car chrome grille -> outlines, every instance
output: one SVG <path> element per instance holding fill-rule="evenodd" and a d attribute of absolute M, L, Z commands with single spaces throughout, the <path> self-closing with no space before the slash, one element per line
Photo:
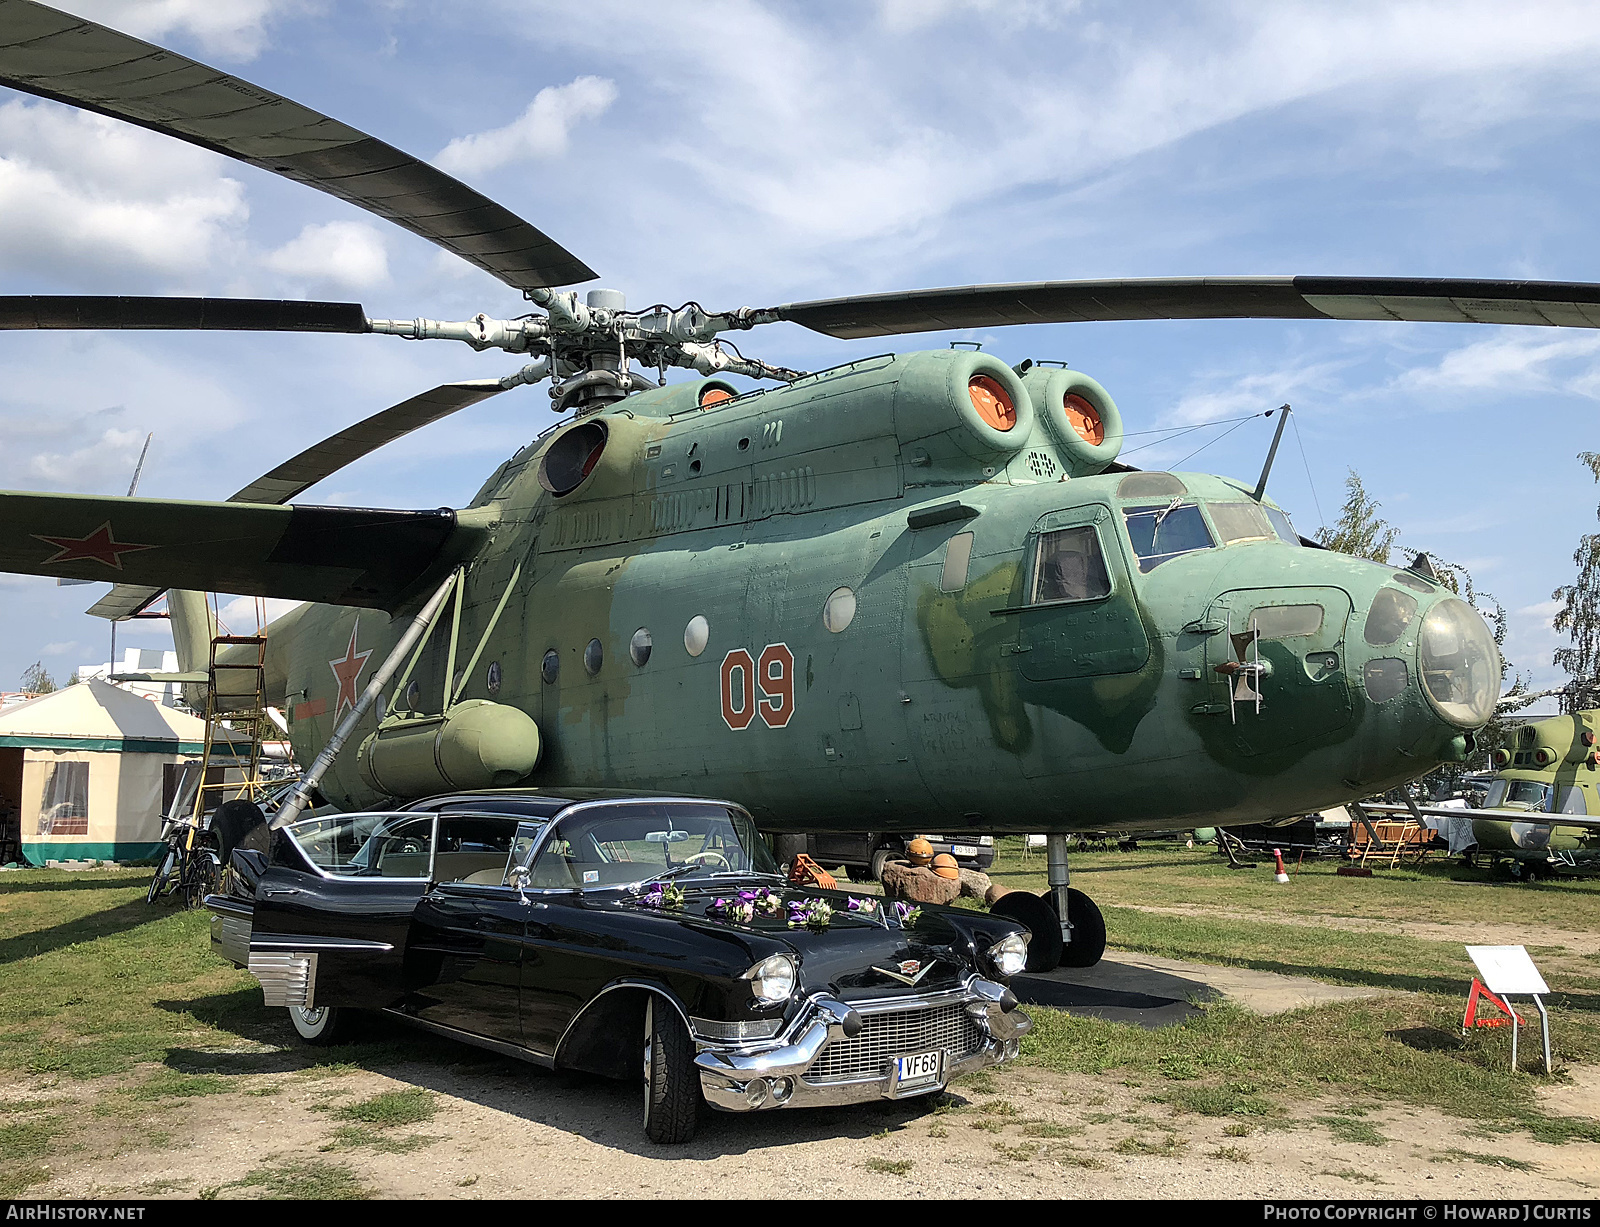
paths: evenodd
<path fill-rule="evenodd" d="M 967 1014 L 965 1004 L 956 1002 L 929 1008 L 863 1013 L 863 1031 L 853 1039 L 830 1039 L 803 1077 L 809 1083 L 836 1081 L 883 1076 L 892 1057 L 943 1049 L 949 1060 L 959 1060 L 982 1047 L 984 1036 L 976 1021 Z"/>

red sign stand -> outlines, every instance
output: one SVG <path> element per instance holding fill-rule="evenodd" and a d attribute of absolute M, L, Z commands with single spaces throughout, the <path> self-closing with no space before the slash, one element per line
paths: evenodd
<path fill-rule="evenodd" d="M 1479 979 L 1473 978 L 1462 1026 L 1463 1034 L 1473 1027 L 1500 1027 L 1510 1024 L 1520 1027 L 1522 1020 L 1507 1003 L 1483 985 Z M 1480 998 L 1501 1010 L 1501 1016 L 1488 1015 L 1481 1018 L 1477 1014 Z"/>

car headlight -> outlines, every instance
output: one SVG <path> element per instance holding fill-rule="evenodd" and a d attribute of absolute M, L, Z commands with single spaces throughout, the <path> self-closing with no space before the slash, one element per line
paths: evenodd
<path fill-rule="evenodd" d="M 777 1003 L 788 999 L 794 991 L 796 980 L 796 969 L 793 960 L 788 955 L 774 955 L 760 962 L 742 974 L 741 978 L 749 981 L 756 999 L 765 1003 Z"/>
<path fill-rule="evenodd" d="M 1008 935 L 990 947 L 987 952 L 987 957 L 1000 975 L 1009 978 L 1022 972 L 1025 968 L 1027 956 L 1027 940 L 1025 935 L 1014 933 Z"/>

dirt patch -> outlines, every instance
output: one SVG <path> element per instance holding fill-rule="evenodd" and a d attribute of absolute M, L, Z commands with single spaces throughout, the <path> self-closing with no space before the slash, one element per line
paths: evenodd
<path fill-rule="evenodd" d="M 641 1137 L 639 1096 L 628 1086 L 494 1062 L 453 1066 L 401 1066 L 383 1075 L 364 1071 L 239 1076 L 230 1092 L 161 1104 L 159 1111 L 101 1116 L 88 1139 L 43 1159 L 49 1176 L 28 1195 L 54 1197 L 146 1196 L 248 1198 L 279 1195 L 492 1198 L 521 1197 L 641 1198 L 712 1196 L 724 1198 L 938 1196 L 1268 1197 L 1279 1196 L 1578 1197 L 1600 1186 L 1600 1144 L 1544 1145 L 1521 1133 L 1493 1134 L 1433 1112 L 1325 1099 L 1299 1102 L 1282 1115 L 1263 1115 L 1256 1096 L 1247 1115 L 1203 1115 L 1216 1107 L 1196 1083 L 1158 1079 L 1134 1085 L 1114 1075 L 1060 1075 L 1025 1066 L 960 1085 L 944 1100 L 737 1116 L 711 1114 L 693 1144 L 662 1148 Z M 127 1095 L 108 1086 L 76 1088 L 76 1116 L 85 1119 Z M 423 1101 L 427 1104 L 391 1120 L 360 1105 Z M 1574 1088 L 1600 1086 L 1600 1070 L 1575 1070 Z M 0 1098 L 23 1099 L 20 1087 L 0 1089 Z"/>
<path fill-rule="evenodd" d="M 1288 912 L 1231 910 L 1198 905 L 1162 905 L 1118 904 L 1133 910 L 1156 914 L 1336 929 L 1352 932 L 1381 932 L 1415 939 L 1467 945 L 1515 945 L 1560 947 L 1572 955 L 1600 954 L 1600 933 L 1535 924 L 1441 923 L 1404 920 L 1382 920 L 1319 914 L 1297 914 Z"/>

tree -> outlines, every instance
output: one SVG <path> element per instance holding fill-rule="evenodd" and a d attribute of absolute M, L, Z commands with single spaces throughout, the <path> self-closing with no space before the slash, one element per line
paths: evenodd
<path fill-rule="evenodd" d="M 23 671 L 21 678 L 21 687 L 26 692 L 36 694 L 48 694 L 58 689 L 56 684 L 40 660 L 36 662 Z"/>
<path fill-rule="evenodd" d="M 1563 711 L 1569 713 L 1600 706 L 1600 624 L 1600 532 L 1583 535 L 1572 558 L 1578 570 L 1575 583 L 1557 588 L 1551 598 L 1563 603 L 1552 624 L 1557 631 L 1567 634 L 1572 646 L 1558 648 L 1553 655 L 1553 664 L 1565 671 L 1574 680 L 1561 698 Z M 1577 457 L 1600 482 L 1600 452 L 1580 452 Z"/>
<path fill-rule="evenodd" d="M 1350 468 L 1346 481 L 1347 499 L 1335 526 L 1318 529 L 1317 539 L 1326 548 L 1385 564 L 1389 562 L 1390 552 L 1400 532 L 1377 515 L 1380 504 L 1369 496 L 1355 470 Z"/>

